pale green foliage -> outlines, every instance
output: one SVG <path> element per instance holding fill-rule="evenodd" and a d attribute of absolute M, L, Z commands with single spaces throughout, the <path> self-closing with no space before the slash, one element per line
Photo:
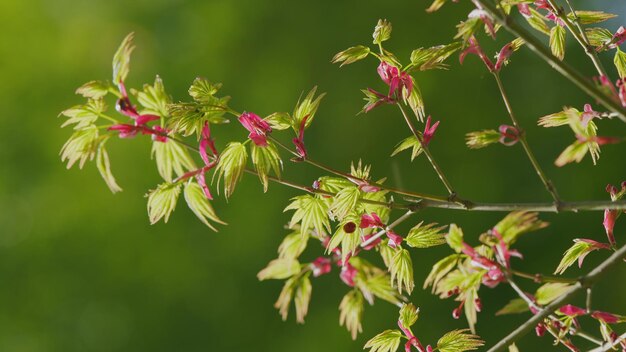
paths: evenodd
<path fill-rule="evenodd" d="M 86 128 L 94 124 L 98 118 L 107 108 L 107 106 L 102 98 L 98 99 L 89 99 L 87 103 L 83 105 L 78 105 L 65 110 L 60 114 L 69 118 L 60 127 L 65 127 L 72 124 L 75 124 L 74 129 L 77 130 Z"/>
<path fill-rule="evenodd" d="M 530 26 L 539 31 L 547 35 L 550 35 L 551 31 L 550 29 L 546 23 L 546 21 L 545 17 L 533 8 L 531 6 L 530 11 L 531 15 L 527 18 L 525 17 Z"/>
<path fill-rule="evenodd" d="M 106 183 L 110 190 L 114 193 L 122 191 L 111 171 L 110 162 L 108 154 L 105 148 L 105 144 L 108 139 L 105 136 L 99 144 L 97 149 L 96 158 L 96 162 L 97 168 L 101 176 Z"/>
<path fill-rule="evenodd" d="M 474 149 L 478 149 L 483 148 L 491 144 L 499 143 L 501 137 L 500 133 L 495 130 L 489 129 L 485 130 L 472 132 L 466 134 L 466 144 L 469 148 Z"/>
<path fill-rule="evenodd" d="M 257 278 L 262 281 L 269 279 L 285 279 L 290 277 L 299 273 L 301 269 L 300 263 L 296 259 L 286 258 L 273 259 L 264 269 L 263 269 L 257 274 Z"/>
<path fill-rule="evenodd" d="M 548 226 L 550 224 L 538 219 L 538 213 L 525 211 L 515 211 L 510 213 L 497 223 L 493 228 L 502 236 L 504 241 L 509 245 L 513 244 L 522 234 L 539 230 Z"/>
<path fill-rule="evenodd" d="M 474 18 L 469 18 L 464 21 L 460 22 L 457 26 L 457 34 L 455 35 L 455 39 L 461 38 L 465 44 L 475 33 L 484 23 L 477 17 L 472 17 Z"/>
<path fill-rule="evenodd" d="M 455 252 L 460 253 L 463 247 L 463 233 L 462 229 L 455 224 L 450 224 L 448 233 L 446 237 L 445 237 L 448 244 Z"/>
<path fill-rule="evenodd" d="M 546 305 L 564 294 L 574 288 L 572 285 L 565 283 L 546 283 L 538 288 L 535 294 L 535 298 L 538 305 Z"/>
<path fill-rule="evenodd" d="M 130 56 L 135 47 L 133 44 L 134 33 L 129 33 L 124 39 L 115 54 L 113 60 L 113 83 L 118 84 L 122 83 L 126 78 L 129 72 Z"/>
<path fill-rule="evenodd" d="M 392 24 L 385 19 L 379 19 L 372 36 L 373 36 L 373 44 L 379 44 L 390 39 L 392 30 Z"/>
<path fill-rule="evenodd" d="M 295 259 L 299 257 L 306 248 L 310 235 L 297 231 L 285 236 L 278 249 L 279 258 L 286 259 Z"/>
<path fill-rule="evenodd" d="M 279 312 L 283 320 L 286 320 L 288 316 L 289 308 L 291 301 L 294 300 L 296 311 L 297 323 L 304 323 L 304 319 L 308 311 L 308 307 L 312 291 L 312 288 L 308 272 L 301 275 L 296 275 L 290 278 L 286 281 L 274 306 Z"/>
<path fill-rule="evenodd" d="M 310 279 L 308 274 L 303 276 L 300 280 L 299 284 L 295 290 L 295 296 L 294 301 L 296 312 L 296 322 L 303 324 L 308 311 L 309 304 L 312 292 L 312 287 Z"/>
<path fill-rule="evenodd" d="M 445 4 L 447 0 L 434 0 L 429 7 L 425 10 L 430 13 L 434 12 L 438 10 Z"/>
<path fill-rule="evenodd" d="M 318 108 L 322 98 L 326 95 L 322 93 L 315 97 L 317 87 L 313 87 L 305 97 L 304 99 L 298 101 L 292 115 L 293 119 L 293 129 L 298 133 L 300 129 L 300 125 L 302 121 L 306 116 L 307 119 L 304 128 L 308 128 L 311 124 L 313 120 Z"/>
<path fill-rule="evenodd" d="M 434 265 L 426 279 L 423 286 L 424 289 L 432 285 L 432 292 L 434 292 L 439 283 L 457 264 L 461 256 L 457 254 L 452 254 L 440 260 Z"/>
<path fill-rule="evenodd" d="M 217 215 L 202 189 L 200 185 L 190 180 L 184 187 L 184 197 L 189 208 L 204 224 L 214 231 L 218 231 L 210 222 L 210 221 L 225 225 L 227 225 Z"/>
<path fill-rule="evenodd" d="M 449 57 L 461 48 L 462 44 L 459 42 L 455 42 L 447 45 L 440 45 L 428 48 L 420 48 L 413 50 L 410 57 L 412 68 L 422 71 L 433 69 L 445 69 L 449 66 L 443 63 L 448 57 Z"/>
<path fill-rule="evenodd" d="M 580 163 L 584 157 L 589 152 L 589 148 L 588 144 L 580 141 L 576 141 L 568 146 L 558 157 L 555 161 L 555 165 L 561 167 L 569 163 L 574 162 Z"/>
<path fill-rule="evenodd" d="M 361 60 L 368 56 L 370 52 L 370 48 L 362 45 L 351 47 L 347 49 L 336 54 L 332 59 L 332 63 L 341 63 L 340 67 L 344 65 L 351 64 Z"/>
<path fill-rule="evenodd" d="M 575 239 L 574 244 L 565 252 L 563 257 L 554 273 L 557 274 L 561 274 L 577 261 L 579 262 L 579 268 L 582 264 L 582 260 L 591 252 L 599 248 L 588 242 Z"/>
<path fill-rule="evenodd" d="M 584 25 L 599 23 L 617 17 L 617 15 L 600 11 L 586 11 L 576 10 L 575 14 L 570 12 L 567 16 L 572 22 L 577 17 L 580 23 Z"/>
<path fill-rule="evenodd" d="M 417 83 L 413 77 L 411 76 L 413 83 L 413 88 L 409 96 L 407 97 L 405 102 L 408 104 L 420 122 L 424 122 L 425 112 L 425 107 L 421 92 Z"/>
<path fill-rule="evenodd" d="M 336 219 L 341 220 L 347 216 L 351 212 L 355 209 L 359 200 L 360 196 L 360 192 L 356 186 L 350 186 L 352 187 L 347 187 L 339 191 L 334 197 L 330 209 L 332 213 Z"/>
<path fill-rule="evenodd" d="M 577 137 L 577 140 L 563 151 L 555 161 L 555 165 L 560 167 L 572 162 L 580 162 L 588 152 L 591 155 L 593 163 L 595 164 L 599 158 L 600 148 L 598 144 L 595 140 L 597 136 L 597 127 L 594 121 L 589 121 L 586 127 L 582 125 L 581 118 L 581 112 L 573 108 L 568 108 L 563 111 L 563 113 L 567 118 L 569 126 Z"/>
<path fill-rule="evenodd" d="M 558 25 L 555 25 L 550 31 L 550 39 L 549 44 L 553 55 L 557 57 L 559 60 L 563 60 L 565 55 L 565 45 L 566 29 Z"/>
<path fill-rule="evenodd" d="M 435 223 L 424 225 L 422 221 L 411 229 L 406 237 L 406 243 L 410 246 L 416 248 L 427 248 L 444 244 L 446 243 L 445 234 L 439 233 L 447 227 L 445 226 L 439 226 Z"/>
<path fill-rule="evenodd" d="M 410 136 L 400 142 L 396 147 L 391 155 L 392 157 L 396 155 L 401 152 L 410 148 L 412 149 L 411 156 L 411 161 L 421 154 L 423 150 L 421 144 L 418 139 L 414 136 Z"/>
<path fill-rule="evenodd" d="M 353 222 L 358 221 L 358 218 L 352 215 L 346 218 L 338 227 L 336 231 L 331 238 L 327 248 L 328 253 L 341 244 L 341 248 L 342 260 L 346 259 L 348 255 L 354 254 L 354 252 L 358 247 L 361 242 L 361 231 L 358 229 L 352 233 L 348 233 L 344 231 L 344 225 L 348 222 Z"/>
<path fill-rule="evenodd" d="M 218 175 L 218 187 L 221 180 L 223 179 L 224 185 L 224 195 L 227 199 L 232 195 L 238 182 L 239 182 L 244 172 L 248 155 L 246 147 L 242 143 L 236 142 L 231 142 L 226 146 L 219 159 L 214 175 Z"/>
<path fill-rule="evenodd" d="M 137 97 L 138 102 L 144 108 L 138 113 L 143 114 L 150 114 L 163 117 L 167 117 L 169 113 L 168 110 L 168 105 L 172 103 L 171 97 L 166 92 L 161 78 L 157 74 L 153 85 L 144 84 L 143 91 L 134 91 Z"/>
<path fill-rule="evenodd" d="M 71 168 L 77 161 L 80 169 L 82 168 L 87 160 L 93 160 L 96 153 L 99 140 L 99 135 L 97 127 L 91 125 L 82 129 L 76 130 L 66 142 L 63 146 L 60 153 L 62 162 L 67 161 L 67 169 Z"/>
<path fill-rule="evenodd" d="M 196 78 L 189 89 L 189 93 L 194 101 L 187 103 L 177 103 L 168 105 L 168 112 L 171 117 L 168 122 L 168 127 L 175 132 L 188 136 L 194 133 L 200 134 L 205 122 L 214 123 L 226 123 L 230 121 L 223 116 L 228 109 L 228 102 L 231 97 L 216 97 L 215 95 L 221 87 L 221 83 L 214 84 L 203 78 Z"/>
<path fill-rule="evenodd" d="M 362 326 L 361 321 L 364 308 L 364 298 L 361 292 L 357 290 L 352 290 L 345 295 L 339 305 L 340 315 L 340 325 L 345 327 L 351 334 L 352 339 L 356 339 L 358 333 L 362 332 Z"/>
<path fill-rule="evenodd" d="M 450 332 L 446 334 L 438 340 L 437 345 L 437 349 L 441 352 L 461 352 L 466 351 L 475 350 L 484 345 L 484 343 L 478 336 L 471 334 L 467 333 L 467 330 L 463 329 L 464 330 L 455 330 Z"/>
<path fill-rule="evenodd" d="M 186 149 L 176 142 L 170 139 L 165 142 L 153 141 L 151 154 L 157 165 L 157 169 L 161 177 L 168 182 L 172 182 L 174 174 L 181 176 L 187 171 L 195 170 L 197 168 L 193 160 Z"/>
<path fill-rule="evenodd" d="M 102 98 L 108 94 L 110 86 L 108 82 L 98 81 L 91 81 L 86 83 L 77 89 L 75 93 L 83 96 L 83 97 L 97 100 Z"/>
<path fill-rule="evenodd" d="M 270 126 L 274 130 L 284 130 L 290 128 L 293 124 L 292 118 L 288 113 L 284 112 L 275 112 L 268 116 L 264 119 Z"/>
<path fill-rule="evenodd" d="M 569 123 L 569 119 L 567 114 L 564 110 L 559 112 L 555 113 L 544 116 L 539 119 L 538 124 L 543 127 L 556 127 L 570 124 Z"/>
<path fill-rule="evenodd" d="M 459 300 L 464 299 L 464 303 L 463 307 L 465 316 L 468 323 L 469 328 L 473 334 L 477 332 L 475 326 L 477 322 L 477 316 L 478 310 L 476 306 L 476 300 L 478 297 L 478 287 L 480 287 L 480 281 L 482 278 L 482 274 L 480 278 L 472 275 L 468 275 L 470 279 L 476 279 L 472 282 L 471 280 L 468 282 L 474 283 L 471 287 L 463 289 L 462 293 L 459 297 Z"/>
<path fill-rule="evenodd" d="M 402 292 L 403 288 L 410 295 L 414 287 L 413 268 L 410 253 L 405 249 L 397 249 L 389 265 L 389 271 L 391 275 L 391 281 L 398 290 L 398 292 Z"/>
<path fill-rule="evenodd" d="M 383 270 L 358 257 L 352 257 L 349 262 L 358 270 L 355 279 L 355 284 L 361 291 L 364 297 L 370 304 L 374 304 L 374 297 L 376 297 L 396 305 L 400 303 L 400 298 L 398 293 L 391 285 L 390 276 Z"/>
<path fill-rule="evenodd" d="M 595 47 L 601 47 L 612 40 L 613 34 L 608 29 L 596 27 L 594 28 L 587 28 L 586 31 L 587 38 L 588 38 L 591 45 Z"/>
<path fill-rule="evenodd" d="M 524 299 L 520 298 L 513 299 L 502 308 L 495 313 L 495 315 L 499 315 L 514 314 L 523 313 L 529 311 L 528 303 Z"/>
<path fill-rule="evenodd" d="M 383 222 L 387 222 L 389 218 L 390 208 L 384 205 L 374 204 L 369 203 L 362 201 L 359 205 L 359 209 L 363 208 L 362 209 L 364 213 L 371 213 L 373 212 L 379 215 L 379 216 Z M 376 192 L 368 192 L 361 195 L 361 200 L 367 200 L 385 203 L 387 203 L 386 195 L 389 191 L 383 190 Z M 379 185 L 382 181 L 378 181 Z"/>
<path fill-rule="evenodd" d="M 174 210 L 176 206 L 181 187 L 180 184 L 166 183 L 158 185 L 156 189 L 150 191 L 147 195 L 148 199 L 147 208 L 151 224 L 154 224 L 163 218 L 165 223 L 168 221 L 169 217 Z"/>
<path fill-rule="evenodd" d="M 289 227 L 292 228 L 298 223 L 300 223 L 300 229 L 303 234 L 313 228 L 319 235 L 330 232 L 330 223 L 328 215 L 329 210 L 328 205 L 324 200 L 324 199 L 310 195 L 303 195 L 292 198 L 293 201 L 283 211 L 291 210 L 295 210 L 290 222 Z"/>
<path fill-rule="evenodd" d="M 417 320 L 419 316 L 419 308 L 415 307 L 411 302 L 407 304 L 403 304 L 400 310 L 399 315 L 399 320 L 404 328 L 410 328 Z"/>
<path fill-rule="evenodd" d="M 618 72 L 620 78 L 622 78 L 622 79 L 626 77 L 626 53 L 622 51 L 618 46 L 614 57 L 614 64 Z"/>
<path fill-rule="evenodd" d="M 283 164 L 278 151 L 275 145 L 269 141 L 266 147 L 261 147 L 251 142 L 251 158 L 263 187 L 265 193 L 268 189 L 269 181 L 268 176 L 271 170 L 280 179 Z"/>
<path fill-rule="evenodd" d="M 398 348 L 400 344 L 403 334 L 398 330 L 385 330 L 372 338 L 365 344 L 364 349 L 370 349 L 370 352 L 395 352 Z"/>

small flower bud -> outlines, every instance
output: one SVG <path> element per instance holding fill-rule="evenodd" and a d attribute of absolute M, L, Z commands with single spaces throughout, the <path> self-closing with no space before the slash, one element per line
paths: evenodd
<path fill-rule="evenodd" d="M 546 332 L 546 328 L 544 324 L 543 323 L 539 323 L 535 328 L 535 332 L 538 337 L 542 337 L 545 333 Z"/>

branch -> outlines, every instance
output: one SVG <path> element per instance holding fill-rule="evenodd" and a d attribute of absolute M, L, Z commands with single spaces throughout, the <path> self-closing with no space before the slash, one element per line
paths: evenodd
<path fill-rule="evenodd" d="M 594 349 L 589 351 L 590 352 L 605 352 L 611 350 L 625 340 L 626 340 L 626 333 L 624 333 L 621 335 L 611 343 L 606 343 Z"/>
<path fill-rule="evenodd" d="M 549 304 L 541 311 L 528 320 L 487 351 L 492 352 L 502 351 L 508 348 L 508 346 L 514 343 L 531 331 L 537 324 L 541 322 L 559 308 L 565 304 L 580 292 L 594 285 L 603 275 L 621 262 L 626 256 L 626 246 L 623 246 L 589 273 L 581 278 L 577 283 L 573 285 L 571 289 Z"/>
<path fill-rule="evenodd" d="M 489 13 L 492 18 L 504 28 L 512 34 L 524 40 L 528 47 L 544 60 L 552 67 L 589 95 L 611 111 L 615 112 L 622 121 L 626 122 L 626 112 L 622 106 L 616 101 L 601 91 L 586 78 L 573 68 L 557 58 L 537 39 L 525 29 L 518 24 L 511 20 L 511 18 L 499 12 L 494 4 L 488 0 L 473 0 Z"/>
<path fill-rule="evenodd" d="M 415 213 L 416 212 L 410 209 L 406 212 L 406 213 L 394 221 L 394 222 L 387 226 L 382 230 L 381 230 L 367 240 L 362 243 L 360 247 L 366 247 L 388 232 L 411 216 L 411 215 Z"/>

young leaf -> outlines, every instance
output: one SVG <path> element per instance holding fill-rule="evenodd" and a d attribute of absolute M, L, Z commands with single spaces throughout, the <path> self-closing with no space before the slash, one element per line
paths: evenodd
<path fill-rule="evenodd" d="M 110 86 L 108 82 L 96 81 L 91 81 L 86 83 L 80 87 L 74 93 L 79 94 L 86 98 L 95 99 L 93 100 L 98 100 L 102 98 L 108 94 Z"/>
<path fill-rule="evenodd" d="M 293 121 L 291 117 L 288 113 L 284 112 L 276 112 L 268 116 L 264 119 L 270 126 L 274 130 L 284 130 L 289 128 L 293 125 Z"/>
<path fill-rule="evenodd" d="M 370 352 L 395 352 L 398 348 L 401 342 L 402 334 L 399 330 L 386 330 L 372 338 L 365 344 L 364 349 L 370 349 Z"/>
<path fill-rule="evenodd" d="M 452 254 L 440 260 L 434 265 L 426 279 L 423 286 L 424 289 L 432 285 L 432 292 L 434 292 L 440 281 L 455 267 L 461 257 L 457 254 Z"/>
<path fill-rule="evenodd" d="M 599 247 L 593 243 L 579 239 L 574 239 L 574 245 L 569 248 L 565 253 L 556 270 L 555 269 L 555 274 L 561 274 L 568 268 L 578 260 L 579 267 L 581 267 L 584 259 L 590 252 L 600 249 L 602 247 Z"/>
<path fill-rule="evenodd" d="M 281 175 L 282 163 L 279 153 L 275 145 L 269 140 L 266 147 L 260 147 L 253 143 L 251 143 L 251 158 L 263 186 L 264 192 L 267 192 L 269 182 L 268 177 L 271 170 L 279 179 Z"/>
<path fill-rule="evenodd" d="M 577 17 L 581 25 L 582 24 L 585 25 L 599 23 L 617 17 L 617 15 L 600 11 L 580 11 L 580 10 L 573 13 L 568 13 L 567 17 L 573 22 Z"/>
<path fill-rule="evenodd" d="M 164 183 L 159 185 L 158 185 L 156 189 L 150 191 L 147 195 L 148 199 L 147 206 L 149 217 L 151 224 L 154 224 L 164 217 L 164 222 L 168 221 L 169 217 L 176 207 L 178 197 L 180 193 L 180 184 Z"/>
<path fill-rule="evenodd" d="M 522 234 L 539 230 L 548 226 L 550 224 L 538 219 L 538 213 L 534 212 L 520 211 L 515 211 L 510 213 L 495 225 L 494 228 L 502 237 L 505 242 L 510 245 L 514 243 Z"/>
<path fill-rule="evenodd" d="M 413 270 L 412 262 L 409 251 L 405 249 L 398 249 L 392 259 L 389 268 L 391 276 L 391 281 L 398 290 L 398 292 L 402 292 L 403 288 L 410 295 L 414 287 Z"/>
<path fill-rule="evenodd" d="M 208 221 L 212 221 L 223 225 L 227 225 L 217 215 L 203 191 L 201 186 L 195 182 L 190 181 L 185 185 L 184 192 L 184 197 L 189 208 L 202 222 L 212 230 L 217 232 L 217 229 Z"/>
<path fill-rule="evenodd" d="M 108 154 L 105 148 L 105 144 L 108 138 L 105 138 L 99 143 L 96 155 L 96 162 L 97 168 L 101 176 L 106 183 L 110 190 L 114 193 L 122 191 L 121 187 L 117 184 L 116 180 L 111 171 L 110 167 L 110 163 Z"/>
<path fill-rule="evenodd" d="M 339 306 L 340 314 L 340 325 L 346 327 L 351 334 L 353 340 L 357 338 L 358 333 L 362 332 L 362 328 L 361 321 L 364 308 L 364 298 L 361 292 L 357 290 L 352 290 L 344 296 Z"/>
<path fill-rule="evenodd" d="M 360 270 L 355 279 L 356 284 L 370 304 L 373 304 L 373 299 L 372 295 L 378 298 L 396 305 L 400 304 L 400 300 L 399 295 L 396 290 L 392 287 L 389 275 L 380 269 L 373 266 L 365 270 Z M 350 261 L 351 263 L 355 262 L 354 256 Z"/>
<path fill-rule="evenodd" d="M 608 30 L 604 28 L 594 27 L 596 28 L 587 28 L 586 31 L 587 38 L 588 38 L 591 45 L 597 48 L 602 47 L 607 43 L 612 40 L 613 34 Z"/>
<path fill-rule="evenodd" d="M 538 305 L 546 305 L 564 294 L 572 289 L 572 285 L 564 283 L 546 283 L 537 289 L 535 295 L 535 299 Z"/>
<path fill-rule="evenodd" d="M 339 220 L 341 220 L 347 216 L 350 212 L 354 211 L 357 205 L 360 196 L 360 192 L 358 188 L 354 186 L 345 188 L 340 191 L 335 195 L 332 203 L 330 209 L 334 216 Z"/>
<path fill-rule="evenodd" d="M 555 56 L 560 60 L 563 60 L 565 55 L 565 38 L 566 32 L 564 28 L 559 25 L 555 25 L 550 32 L 550 40 L 549 42 L 552 53 Z"/>
<path fill-rule="evenodd" d="M 523 313 L 529 310 L 528 304 L 523 298 L 517 298 L 512 300 L 508 303 L 502 308 L 495 313 L 496 316 L 510 314 L 514 314 Z"/>
<path fill-rule="evenodd" d="M 412 51 L 411 56 L 411 63 L 415 69 L 422 71 L 433 69 L 446 69 L 447 65 L 443 63 L 445 60 L 462 47 L 461 42 L 456 42 L 446 45 L 440 45 L 428 48 L 419 48 Z"/>
<path fill-rule="evenodd" d="M 312 122 L 316 113 L 322 98 L 326 95 L 322 93 L 315 97 L 317 87 L 313 87 L 303 100 L 298 102 L 296 106 L 292 115 L 293 119 L 293 127 L 296 132 L 299 132 L 300 127 L 302 120 L 306 117 L 307 119 L 304 128 L 308 128 Z"/>
<path fill-rule="evenodd" d="M 419 316 L 419 308 L 416 307 L 411 303 L 407 304 L 403 304 L 400 310 L 399 315 L 399 321 L 404 328 L 410 328 L 417 320 Z"/>
<path fill-rule="evenodd" d="M 392 27 L 391 23 L 384 19 L 379 19 L 374 31 L 373 36 L 373 44 L 381 44 L 382 42 L 386 41 L 391 37 Z"/>
<path fill-rule="evenodd" d="M 96 153 L 99 140 L 98 128 L 94 125 L 89 126 L 75 131 L 63 146 L 60 153 L 62 162 L 67 161 L 67 167 L 68 169 L 72 167 L 74 163 L 79 162 L 79 168 L 82 168 L 87 160 L 93 160 Z"/>
<path fill-rule="evenodd" d="M 445 235 L 440 232 L 447 227 L 445 226 L 439 226 L 438 228 L 436 223 L 432 223 L 427 225 L 422 226 L 424 222 L 420 222 L 410 230 L 406 238 L 406 243 L 410 246 L 416 248 L 427 248 L 444 244 L 446 243 Z"/>
<path fill-rule="evenodd" d="M 626 53 L 622 51 L 619 47 L 617 47 L 614 59 L 614 63 L 618 72 L 620 78 L 624 79 L 625 77 L 626 79 Z"/>
<path fill-rule="evenodd" d="M 392 157 L 405 150 L 412 148 L 411 157 L 411 161 L 412 161 L 423 152 L 421 145 L 418 139 L 414 136 L 410 136 L 400 142 L 396 147 L 391 155 Z"/>
<path fill-rule="evenodd" d="M 580 163 L 584 157 L 589 151 L 589 147 L 587 143 L 583 142 L 577 140 L 566 148 L 557 158 L 555 161 L 555 166 L 561 167 L 569 163 L 575 162 Z"/>
<path fill-rule="evenodd" d="M 363 59 L 368 56 L 370 52 L 370 48 L 365 46 L 359 45 L 360 46 L 351 47 L 347 49 L 336 54 L 333 58 L 331 62 L 334 63 L 341 63 L 340 66 L 351 64 L 355 62 Z"/>
<path fill-rule="evenodd" d="M 471 149 L 478 149 L 486 147 L 491 144 L 499 143 L 501 135 L 498 131 L 494 130 L 484 130 L 480 131 L 471 132 L 466 134 L 466 145 Z"/>
<path fill-rule="evenodd" d="M 107 109 L 107 106 L 102 98 L 98 99 L 89 99 L 87 104 L 74 106 L 74 107 L 64 110 L 61 114 L 69 118 L 60 127 L 64 127 L 75 123 L 74 130 L 78 130 L 86 128 L 93 125 L 101 114 Z"/>
<path fill-rule="evenodd" d="M 130 56 L 135 47 L 133 44 L 134 33 L 129 33 L 124 39 L 115 54 L 113 60 L 113 83 L 117 85 L 125 81 L 129 71 Z"/>
<path fill-rule="evenodd" d="M 284 321 L 288 318 L 289 307 L 294 295 L 294 291 L 299 281 L 297 277 L 291 277 L 285 282 L 277 300 L 274 305 L 275 308 L 279 310 L 282 320 Z"/>
<path fill-rule="evenodd" d="M 418 85 L 414 78 L 411 75 L 411 79 L 413 83 L 413 88 L 410 93 L 410 94 L 406 100 L 406 102 L 411 108 L 417 118 L 421 122 L 423 122 L 425 115 L 425 108 L 423 99 Z"/>
<path fill-rule="evenodd" d="M 426 12 L 430 13 L 434 12 L 438 10 L 445 4 L 447 0 L 434 0 L 429 7 L 429 8 L 426 9 Z"/>
<path fill-rule="evenodd" d="M 293 201 L 283 211 L 295 210 L 288 227 L 293 228 L 295 224 L 300 223 L 301 233 L 306 234 L 309 229 L 315 229 L 318 235 L 320 235 L 330 232 L 330 223 L 328 215 L 329 210 L 328 205 L 323 199 L 308 194 L 292 198 Z"/>
<path fill-rule="evenodd" d="M 161 78 L 157 74 L 153 85 L 144 84 L 143 91 L 135 91 L 139 104 L 144 108 L 139 112 L 142 114 L 150 114 L 165 117 L 169 116 L 168 105 L 172 103 L 172 99 L 166 92 Z"/>
<path fill-rule="evenodd" d="M 303 324 L 308 311 L 309 304 L 312 292 L 312 287 L 311 282 L 309 278 L 309 273 L 307 273 L 299 280 L 299 284 L 295 290 L 295 296 L 294 300 L 296 313 L 296 319 L 297 323 Z"/>
<path fill-rule="evenodd" d="M 569 117 L 565 111 L 561 111 L 559 112 L 544 116 L 539 119 L 538 124 L 543 127 L 556 127 L 565 125 L 569 124 Z"/>
<path fill-rule="evenodd" d="M 158 172 L 165 181 L 172 182 L 173 178 L 173 174 L 180 176 L 184 174 L 185 172 L 197 169 L 196 165 L 186 149 L 176 142 L 172 140 L 168 140 L 165 142 L 153 141 L 152 146 L 152 158 L 156 161 Z"/>
<path fill-rule="evenodd" d="M 263 269 L 257 274 L 257 278 L 261 281 L 269 279 L 285 279 L 290 277 L 299 273 L 301 269 L 300 263 L 295 259 L 280 258 L 273 260 Z"/>
<path fill-rule="evenodd" d="M 297 259 L 302 253 L 306 248 L 309 237 L 309 235 L 305 233 L 301 235 L 300 231 L 297 231 L 285 236 L 278 249 L 279 258 L 284 259 Z"/>
<path fill-rule="evenodd" d="M 478 336 L 467 333 L 466 329 L 461 330 L 455 330 L 450 332 L 446 334 L 438 340 L 437 345 L 437 349 L 441 352 L 461 352 L 466 351 L 475 350 L 484 345 L 484 341 L 480 340 Z"/>
<path fill-rule="evenodd" d="M 214 176 L 218 174 L 218 185 L 223 177 L 224 183 L 224 194 L 226 198 L 230 197 L 234 191 L 237 184 L 243 175 L 248 157 L 246 146 L 238 142 L 230 142 L 222 153 L 216 168 Z"/>
<path fill-rule="evenodd" d="M 450 224 L 448 233 L 445 238 L 448 244 L 455 252 L 460 253 L 463 247 L 463 234 L 462 229 L 455 224 Z"/>
<path fill-rule="evenodd" d="M 550 35 L 550 29 L 546 23 L 546 20 L 544 16 L 539 13 L 539 12 L 532 8 L 530 8 L 530 15 L 529 17 L 525 17 L 530 26 L 539 31 L 547 35 Z"/>

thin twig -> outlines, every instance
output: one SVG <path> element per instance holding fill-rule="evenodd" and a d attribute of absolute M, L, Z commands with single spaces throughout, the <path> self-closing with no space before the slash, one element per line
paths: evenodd
<path fill-rule="evenodd" d="M 609 343 L 606 343 L 601 346 L 589 351 L 590 352 L 605 352 L 610 350 L 619 345 L 622 341 L 626 340 L 626 333 L 624 333 L 621 335 L 613 341 Z"/>
<path fill-rule="evenodd" d="M 407 219 L 413 214 L 415 213 L 414 211 L 410 209 L 405 214 L 401 216 L 392 223 L 387 226 L 386 227 L 375 234 L 367 240 L 363 242 L 362 241 L 361 247 L 366 247 L 391 230 L 395 227 L 400 224 Z"/>

